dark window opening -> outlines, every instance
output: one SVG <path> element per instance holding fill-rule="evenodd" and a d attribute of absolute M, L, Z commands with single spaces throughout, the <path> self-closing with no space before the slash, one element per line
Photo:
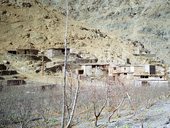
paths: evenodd
<path fill-rule="evenodd" d="M 156 69 L 154 65 L 150 65 L 150 74 L 156 74 Z"/>
<path fill-rule="evenodd" d="M 92 68 L 95 68 L 97 66 L 93 65 L 92 64 Z"/>
<path fill-rule="evenodd" d="M 129 57 L 128 59 L 127 57 L 127 64 L 131 64 L 130 61 Z"/>
<path fill-rule="evenodd" d="M 162 76 L 159 77 L 162 78 Z"/>
<path fill-rule="evenodd" d="M 124 75 L 127 75 L 127 73 L 124 73 Z"/>
<path fill-rule="evenodd" d="M 62 49 L 61 51 L 64 55 L 65 53 L 65 49 Z"/>
<path fill-rule="evenodd" d="M 115 76 L 113 76 L 113 81 L 115 81 Z"/>
<path fill-rule="evenodd" d="M 13 54 L 17 54 L 17 52 L 15 51 L 8 51 L 8 53 Z"/>
<path fill-rule="evenodd" d="M 140 76 L 140 78 L 149 78 L 149 76 Z"/>
<path fill-rule="evenodd" d="M 114 70 L 116 70 L 116 67 L 114 67 Z"/>
<path fill-rule="evenodd" d="M 65 54 L 65 49 L 63 48 L 64 49 L 59 49 L 61 53 L 62 51 L 62 54 Z M 68 55 L 70 51 L 71 50 L 67 48 L 67 53 Z"/>
<path fill-rule="evenodd" d="M 78 74 L 83 74 L 84 72 L 84 70 L 78 70 Z"/>

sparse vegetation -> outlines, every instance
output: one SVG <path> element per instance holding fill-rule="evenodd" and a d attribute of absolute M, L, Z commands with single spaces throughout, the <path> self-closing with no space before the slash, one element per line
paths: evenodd
<path fill-rule="evenodd" d="M 97 127 L 101 125 L 107 126 L 108 118 L 111 126 L 121 118 L 128 118 L 128 116 L 134 117 L 139 114 L 140 116 L 135 118 L 140 118 L 141 123 L 146 116 L 145 113 L 142 116 L 141 114 L 143 113 L 138 110 L 144 109 L 144 111 L 153 107 L 158 101 L 162 100 L 166 100 L 169 96 L 169 87 L 127 87 L 127 91 L 131 99 L 132 105 L 135 107 L 132 109 L 129 103 L 129 100 L 124 91 L 124 88 L 119 85 L 109 85 L 109 94 L 107 90 L 107 85 L 97 85 L 94 83 L 82 85 L 82 80 L 80 83 L 80 88 L 78 96 L 77 105 L 74 116 L 73 120 L 72 127 L 76 126 L 80 126 L 87 123 L 90 126 L 95 126 Z M 22 86 L 18 87 L 8 87 L 4 88 L 0 95 L 0 112 L 1 119 L 0 121 L 1 127 L 15 126 L 36 127 L 34 126 L 49 127 L 55 127 L 60 125 L 62 96 L 61 86 L 57 84 L 52 90 L 50 89 L 43 90 L 39 87 L 26 87 Z M 76 90 L 75 81 L 68 87 L 66 91 L 68 92 L 72 91 L 72 94 L 74 94 Z M 74 104 L 72 102 L 69 108 Z M 70 120 L 67 117 L 66 120 Z M 70 94 L 66 96 L 71 96 Z M 103 122 L 104 119 L 106 122 Z M 70 91 L 70 87 L 72 88 Z M 156 109 L 159 110 L 159 108 Z"/>
<path fill-rule="evenodd" d="M 8 0 L 0 0 L 0 64 L 2 63 L 0 70 L 0 128 L 92 128 L 96 127 L 101 128 L 121 128 L 142 127 L 140 128 L 170 127 L 170 87 L 168 84 L 167 78 L 169 71 L 168 66 L 170 58 L 169 53 L 169 41 L 168 31 L 169 27 L 168 16 L 169 18 L 168 9 L 169 2 L 166 0 L 159 0 L 155 2 L 145 0 L 115 1 L 93 0 L 87 2 L 82 0 L 66 0 L 66 10 L 62 0 L 29 0 L 31 1 L 19 0 L 12 1 Z M 142 71 L 135 75 L 135 71 L 127 71 L 137 69 Z M 110 72 L 109 67 L 112 63 L 113 65 Z M 132 75 L 134 83 L 130 81 Z M 67 56 L 67 46 L 69 50 Z M 139 83 L 135 83 L 136 78 Z M 153 81 L 156 77 L 157 81 Z M 55 49 L 54 51 L 48 48 Z M 59 48 L 59 53 L 56 49 Z M 12 71 L 17 72 L 12 74 Z M 149 83 L 146 78 L 149 78 Z"/>

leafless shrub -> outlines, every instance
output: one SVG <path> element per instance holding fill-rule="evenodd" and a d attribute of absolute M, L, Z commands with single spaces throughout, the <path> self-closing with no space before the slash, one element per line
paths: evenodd
<path fill-rule="evenodd" d="M 77 102 L 77 105 L 72 122 L 70 127 L 77 124 L 81 123 L 85 121 L 89 122 L 93 122 L 97 119 L 96 127 L 100 125 L 99 120 L 108 117 L 108 121 L 111 122 L 115 120 L 115 116 L 121 114 L 121 110 L 133 111 L 132 115 L 136 113 L 139 109 L 144 108 L 150 108 L 156 102 L 161 99 L 168 97 L 170 93 L 170 88 L 166 86 L 154 87 L 150 86 L 138 87 L 124 85 L 123 87 L 120 83 L 114 83 L 111 85 L 109 85 L 104 82 L 96 82 L 95 80 L 92 82 L 80 81 L 80 85 Z M 46 88 L 43 92 L 41 89 L 41 86 L 28 87 L 24 86 L 5 86 L 0 94 L 0 127 L 6 127 L 9 125 L 15 125 L 28 127 L 53 127 L 60 126 L 60 121 L 62 102 L 62 85 L 57 85 L 51 89 Z M 67 94 L 68 100 L 67 100 L 69 111 L 68 115 L 71 115 L 71 109 L 70 109 L 73 105 L 76 89 L 76 80 L 71 79 L 68 81 Z M 54 117 L 57 119 L 51 123 L 50 121 Z M 70 118 L 66 118 L 67 122 Z"/>

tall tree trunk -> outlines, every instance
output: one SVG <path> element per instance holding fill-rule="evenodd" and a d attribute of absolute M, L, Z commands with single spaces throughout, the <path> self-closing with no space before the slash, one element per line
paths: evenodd
<path fill-rule="evenodd" d="M 62 113 L 61 128 L 64 128 L 65 126 L 65 120 L 66 106 L 65 108 L 66 100 L 66 89 L 67 75 L 66 71 L 67 72 L 66 70 L 68 69 L 66 69 L 67 67 L 67 40 L 68 26 L 68 12 L 69 14 L 68 7 L 68 0 L 65 0 L 66 9 L 66 13 L 65 28 L 64 43 L 65 50 L 64 63 L 64 74 L 63 72 L 64 76 L 64 77 L 63 81 L 64 79 L 63 84 L 63 102 Z"/>
<path fill-rule="evenodd" d="M 98 122 L 98 118 L 100 117 L 96 116 L 95 119 L 95 127 L 98 127 L 98 123 L 96 122 Z"/>
<path fill-rule="evenodd" d="M 72 109 L 69 120 L 67 124 L 66 128 L 71 128 L 71 124 L 74 116 L 74 113 L 75 111 L 78 98 L 79 90 L 80 86 L 79 75 L 77 78 L 77 86 L 75 95 L 73 103 Z"/>

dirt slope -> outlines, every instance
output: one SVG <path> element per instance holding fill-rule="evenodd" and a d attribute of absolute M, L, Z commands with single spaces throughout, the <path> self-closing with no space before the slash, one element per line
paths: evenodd
<path fill-rule="evenodd" d="M 154 53 L 160 58 L 164 60 L 165 62 L 170 64 L 170 0 L 90 0 L 86 1 L 82 0 L 69 0 L 69 5 L 70 13 L 72 17 L 79 21 L 85 21 L 91 25 L 103 30 L 110 31 L 120 37 L 124 40 L 129 40 L 138 41 L 142 43 L 146 48 L 150 50 Z M 53 5 L 58 8 L 64 12 L 64 4 L 65 4 L 63 0 L 53 0 Z"/>
<path fill-rule="evenodd" d="M 50 6 L 46 6 L 36 2 L 30 0 L 30 8 L 23 4 L 23 2 L 19 3 L 15 3 L 5 2 L 0 4 L 0 46 L 1 44 L 0 51 L 5 52 L 6 50 L 18 48 L 37 48 L 40 50 L 44 50 L 51 47 L 63 47 L 64 34 L 65 26 L 65 18 L 64 14 L 58 12 L 54 7 Z M 102 31 L 88 26 L 85 21 L 76 21 L 70 18 L 69 17 L 68 36 L 68 40 L 69 46 L 74 50 L 72 51 L 94 54 L 98 59 L 99 57 L 99 62 L 107 62 L 124 63 L 128 57 L 131 59 L 131 63 L 144 63 L 149 60 L 146 58 L 137 58 L 133 56 L 134 50 L 140 46 L 136 46 L 129 41 L 125 43 L 122 39 L 118 38 L 111 32 Z"/>

